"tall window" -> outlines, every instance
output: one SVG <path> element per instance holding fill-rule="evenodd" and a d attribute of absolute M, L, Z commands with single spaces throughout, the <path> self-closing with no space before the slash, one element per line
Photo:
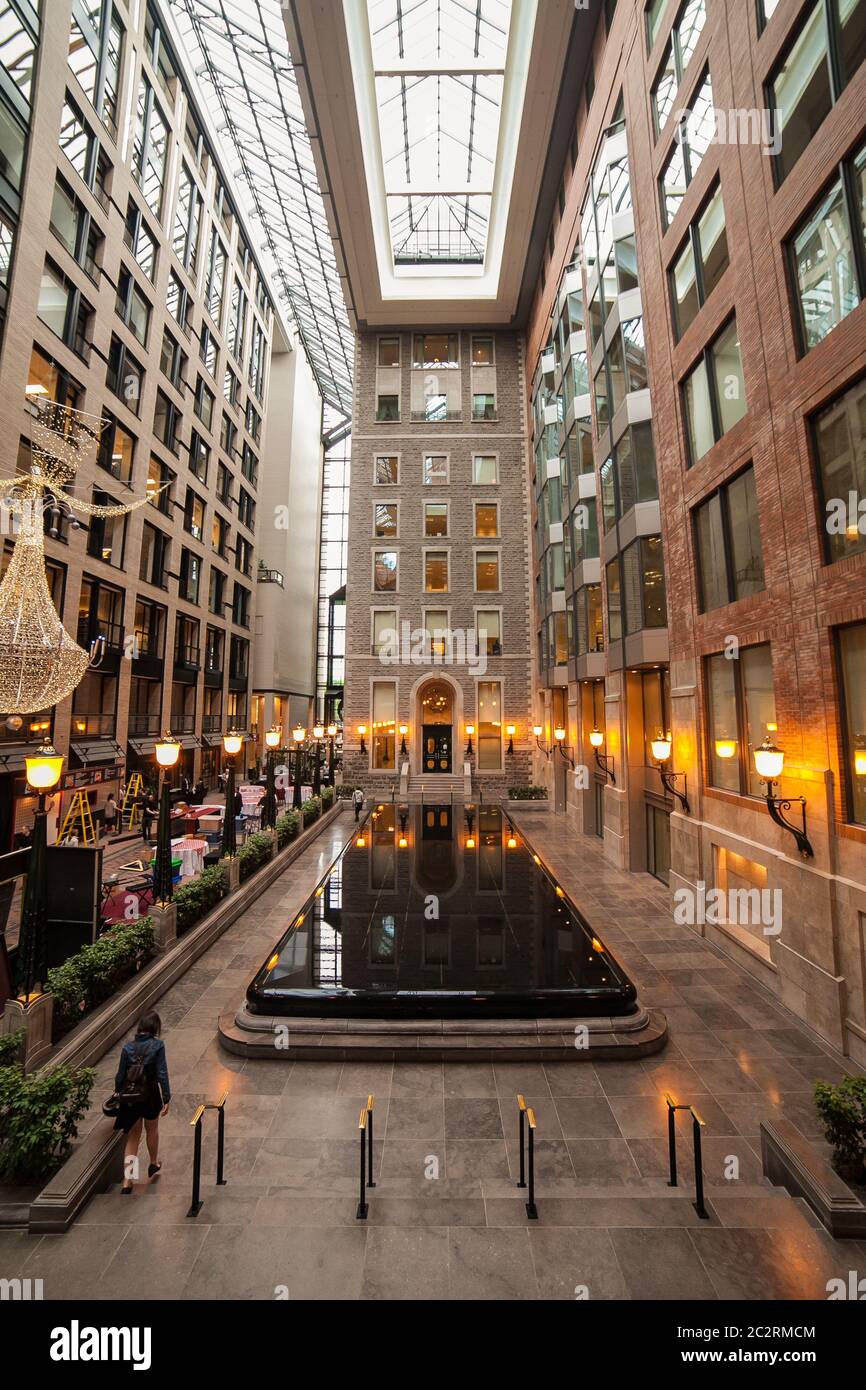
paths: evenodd
<path fill-rule="evenodd" d="M 396 691 L 395 685 L 391 682 L 374 682 L 372 696 L 372 765 L 374 769 L 388 770 L 395 767 Z"/>
<path fill-rule="evenodd" d="M 656 132 L 660 133 L 674 106 L 677 90 L 696 48 L 705 23 L 706 15 L 705 0 L 686 0 L 675 24 L 653 88 L 653 108 Z"/>
<path fill-rule="evenodd" d="M 181 163 L 181 167 L 175 213 L 175 223 L 172 244 L 175 255 L 194 280 L 198 261 L 199 238 L 202 210 L 202 198 L 198 191 L 194 180 L 185 163 Z"/>
<path fill-rule="evenodd" d="M 860 303 L 866 291 L 866 245 L 863 210 L 866 205 L 866 151 L 865 147 L 851 162 L 850 167 L 843 165 L 830 186 L 809 212 L 790 241 L 789 253 L 798 310 L 799 341 L 802 350 L 807 351 L 817 344 Z"/>
<path fill-rule="evenodd" d="M 391 337 L 383 337 L 378 340 L 378 366 L 383 367 L 396 367 L 400 365 L 400 339 L 398 335 Z"/>
<path fill-rule="evenodd" d="M 682 384 L 682 390 L 687 426 L 690 462 L 696 464 L 722 436 L 745 415 L 747 407 L 737 324 L 733 318 L 704 352 L 698 363 Z"/>
<path fill-rule="evenodd" d="M 500 569 L 500 557 L 498 551 L 490 551 L 476 550 L 474 554 L 475 572 L 475 589 L 479 592 L 495 592 L 501 589 Z"/>
<path fill-rule="evenodd" d="M 859 824 L 866 824 L 866 624 L 861 623 L 840 629 L 836 633 L 842 694 L 843 738 L 848 799 L 848 819 Z"/>
<path fill-rule="evenodd" d="M 425 455 L 423 459 L 423 484 L 431 486 L 446 486 L 449 481 L 449 461 L 447 455 Z"/>
<path fill-rule="evenodd" d="M 160 221 L 162 215 L 168 142 L 168 130 L 149 81 L 142 75 L 139 86 L 133 150 L 133 172 L 153 215 Z"/>
<path fill-rule="evenodd" d="M 813 417 L 811 422 L 814 451 L 823 511 L 821 519 L 825 558 L 829 562 L 866 550 L 866 516 L 861 515 L 858 507 L 852 515 L 849 494 L 853 493 L 857 502 L 866 499 L 866 377 L 837 397 Z"/>
<path fill-rule="evenodd" d="M 662 221 L 665 229 L 671 224 L 715 134 L 716 126 L 710 75 L 706 72 L 684 116 L 681 126 L 662 171 L 660 183 Z"/>
<path fill-rule="evenodd" d="M 457 334 L 441 334 L 415 335 L 413 339 L 413 368 L 459 368 L 459 339 Z"/>
<path fill-rule="evenodd" d="M 736 478 L 719 489 L 693 511 L 699 582 L 699 600 L 701 611 L 709 611 L 765 589 L 758 510 L 753 469 L 749 467 Z"/>
<path fill-rule="evenodd" d="M 424 592 L 447 592 L 449 588 L 449 551 L 426 551 L 424 555 Z"/>
<path fill-rule="evenodd" d="M 375 551 L 374 555 L 373 570 L 373 587 L 376 592 L 397 592 L 397 553 L 393 551 Z"/>
<path fill-rule="evenodd" d="M 374 484 L 379 485 L 397 485 L 399 481 L 399 456 L 377 456 L 374 465 Z"/>
<path fill-rule="evenodd" d="M 501 687 L 500 681 L 483 681 L 478 683 L 477 765 L 479 770 L 500 770 L 502 760 L 501 747 L 502 724 Z"/>
<path fill-rule="evenodd" d="M 661 537 L 641 537 L 622 552 L 622 581 L 625 604 L 625 633 L 630 634 L 645 628 L 660 628 L 667 625 L 665 582 Z"/>
<path fill-rule="evenodd" d="M 497 609 L 486 610 L 480 609 L 476 611 L 476 635 L 479 654 L 498 656 L 502 651 L 501 628 L 501 611 Z"/>
<path fill-rule="evenodd" d="M 753 752 L 762 743 L 770 723 L 777 721 L 770 644 L 740 648 L 738 659 L 732 659 L 722 652 L 705 660 L 708 741 L 707 762 L 709 785 L 748 795 L 760 796 L 765 794 L 765 786 L 755 772 Z"/>
<path fill-rule="evenodd" d="M 674 319 L 677 335 L 681 336 L 691 324 L 721 278 L 729 263 L 725 215 L 720 185 L 717 183 L 702 211 L 690 227 L 686 241 L 670 272 L 671 295 L 674 308 Z"/>
<path fill-rule="evenodd" d="M 217 231 L 213 227 L 211 235 L 205 291 L 207 309 L 213 322 L 219 329 L 221 317 L 226 273 L 227 255 Z"/>

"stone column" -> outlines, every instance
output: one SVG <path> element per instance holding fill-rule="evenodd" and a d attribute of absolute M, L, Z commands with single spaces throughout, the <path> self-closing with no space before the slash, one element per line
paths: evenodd
<path fill-rule="evenodd" d="M 29 1073 L 37 1069 L 48 1058 L 52 1045 L 53 996 L 46 992 L 33 997 L 28 1004 L 19 998 L 13 997 L 7 1000 L 4 1011 L 0 1019 L 0 1034 L 9 1034 L 24 1030 L 22 1058 L 25 1072 Z"/>
<path fill-rule="evenodd" d="M 149 913 L 154 929 L 154 938 L 157 949 L 162 952 L 169 948 L 177 939 L 177 908 L 172 902 L 164 905 L 155 905 L 151 908 Z"/>

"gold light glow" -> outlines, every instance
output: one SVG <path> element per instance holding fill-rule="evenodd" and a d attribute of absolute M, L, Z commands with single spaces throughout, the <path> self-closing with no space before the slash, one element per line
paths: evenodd
<path fill-rule="evenodd" d="M 267 963 L 266 969 L 269 971 L 273 970 L 279 962 L 279 953 L 274 953 Z"/>
<path fill-rule="evenodd" d="M 557 884 L 555 890 L 557 896 L 561 898 L 565 897 L 564 890 Z"/>
<path fill-rule="evenodd" d="M 358 836 L 356 839 L 356 846 L 360 848 L 364 848 L 366 843 L 365 836 Z"/>
<path fill-rule="evenodd" d="M 754 750 L 754 757 L 757 773 L 763 780 L 769 782 L 778 780 L 782 773 L 784 762 L 784 752 L 771 742 L 768 734 L 760 747 Z"/>
<path fill-rule="evenodd" d="M 279 746 L 281 739 L 281 730 L 277 727 L 273 727 L 265 732 L 265 742 L 267 747 L 274 749 Z"/>
<path fill-rule="evenodd" d="M 38 791 L 51 790 L 59 781 L 64 759 L 49 742 L 40 746 L 35 753 L 25 758 L 26 776 L 28 784 Z"/>
<path fill-rule="evenodd" d="M 476 726 L 472 723 L 467 723 L 465 727 L 466 733 L 470 737 L 474 735 L 476 730 Z"/>
<path fill-rule="evenodd" d="M 297 744 L 302 743 L 306 738 L 306 729 L 299 724 L 293 728 L 292 733 L 293 741 Z"/>
<path fill-rule="evenodd" d="M 357 725 L 357 732 L 360 737 L 363 738 L 367 735 L 367 726 L 363 724 Z"/>
<path fill-rule="evenodd" d="M 855 750 L 854 759 L 854 768 L 856 776 L 866 776 L 866 750 Z"/>
<path fill-rule="evenodd" d="M 403 848 L 407 848 L 408 842 L 406 836 L 401 835 L 398 840 L 398 847 Z"/>
<path fill-rule="evenodd" d="M 656 737 L 651 742 L 651 748 L 653 756 L 658 762 L 663 763 L 669 759 L 671 752 L 671 737 L 669 733 L 666 737 L 660 729 Z"/>
<path fill-rule="evenodd" d="M 603 945 L 598 938 L 592 937 L 591 941 L 592 949 L 598 953 L 602 953 L 604 949 Z"/>
<path fill-rule="evenodd" d="M 334 723 L 327 725 L 327 734 L 329 738 L 336 737 L 337 731 L 337 727 Z"/>
<path fill-rule="evenodd" d="M 736 740 L 725 738 L 720 738 L 715 740 L 715 751 L 717 756 L 722 759 L 729 759 L 735 756 L 737 745 Z"/>
<path fill-rule="evenodd" d="M 566 730 L 561 726 L 557 726 L 554 730 L 554 736 L 557 742 L 564 742 L 566 735 Z"/>
<path fill-rule="evenodd" d="M 510 836 L 507 841 L 507 846 L 509 849 L 513 849 L 517 847 L 518 841 L 514 836 Z"/>
<path fill-rule="evenodd" d="M 324 735 L 324 726 L 321 724 L 315 724 L 313 728 L 313 737 L 317 740 L 321 740 Z"/>
<path fill-rule="evenodd" d="M 589 734 L 589 741 L 592 747 L 598 749 L 604 744 L 604 734 L 596 725 Z"/>
<path fill-rule="evenodd" d="M 513 738 L 516 732 L 516 726 L 513 724 L 507 724 L 505 730 L 506 734 L 509 738 Z"/>
<path fill-rule="evenodd" d="M 223 747 L 227 755 L 232 756 L 236 755 L 241 750 L 243 743 L 243 737 L 241 733 L 233 730 L 226 732 L 223 736 Z"/>
<path fill-rule="evenodd" d="M 466 840 L 466 848 L 473 851 L 476 847 L 476 840 L 474 836 L 468 836 Z"/>
<path fill-rule="evenodd" d="M 408 733 L 408 724 L 400 724 L 398 727 L 399 734 L 403 737 Z"/>
<path fill-rule="evenodd" d="M 156 741 L 155 748 L 155 755 L 159 766 L 166 768 L 172 767 L 176 765 L 180 756 L 181 746 L 178 740 L 173 737 L 167 730 L 162 739 Z"/>
<path fill-rule="evenodd" d="M 533 726 L 533 734 L 536 738 L 540 738 L 543 732 L 543 725 L 537 724 Z"/>

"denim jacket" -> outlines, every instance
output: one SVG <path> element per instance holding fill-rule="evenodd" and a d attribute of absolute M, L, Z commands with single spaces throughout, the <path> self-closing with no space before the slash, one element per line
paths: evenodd
<path fill-rule="evenodd" d="M 170 1097 L 170 1089 L 164 1041 L 148 1034 L 137 1034 L 134 1040 L 124 1043 L 121 1052 L 119 1067 L 115 1081 L 115 1090 L 120 1091 L 125 1080 L 129 1067 L 136 1058 L 140 1058 L 147 1064 L 152 1064 L 161 1091 L 163 1104 L 168 1104 Z"/>

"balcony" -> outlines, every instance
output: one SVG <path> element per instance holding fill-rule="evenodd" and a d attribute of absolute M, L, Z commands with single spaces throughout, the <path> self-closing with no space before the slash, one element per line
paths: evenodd
<path fill-rule="evenodd" d="M 281 571 L 271 568 L 267 568 L 260 563 L 258 571 L 257 578 L 259 583 L 269 583 L 278 584 L 280 587 L 284 587 L 284 577 Z"/>
<path fill-rule="evenodd" d="M 462 421 L 462 411 L 437 410 L 430 415 L 425 411 L 411 411 L 411 422 L 432 424 L 439 423 L 454 423 Z"/>
<path fill-rule="evenodd" d="M 151 714 L 131 713 L 129 717 L 128 732 L 129 736 L 155 736 L 159 734 L 159 714 Z"/>
<path fill-rule="evenodd" d="M 177 714 L 172 711 L 171 720 L 171 729 L 173 734 L 189 735 L 194 733 L 195 727 L 195 714 Z"/>
<path fill-rule="evenodd" d="M 202 722 L 202 732 L 206 734 L 216 734 L 221 731 L 223 724 L 222 714 L 204 714 Z"/>
<path fill-rule="evenodd" d="M 122 654 L 124 650 L 124 635 L 123 624 L 116 622 L 105 622 L 87 615 L 79 616 L 77 631 L 77 641 L 85 650 L 89 650 L 91 643 L 100 638 L 104 639 L 104 650 L 113 653 Z"/>
<path fill-rule="evenodd" d="M 115 728 L 115 715 L 102 713 L 85 713 L 74 711 L 72 716 L 71 727 L 71 737 L 75 740 L 113 737 Z"/>

